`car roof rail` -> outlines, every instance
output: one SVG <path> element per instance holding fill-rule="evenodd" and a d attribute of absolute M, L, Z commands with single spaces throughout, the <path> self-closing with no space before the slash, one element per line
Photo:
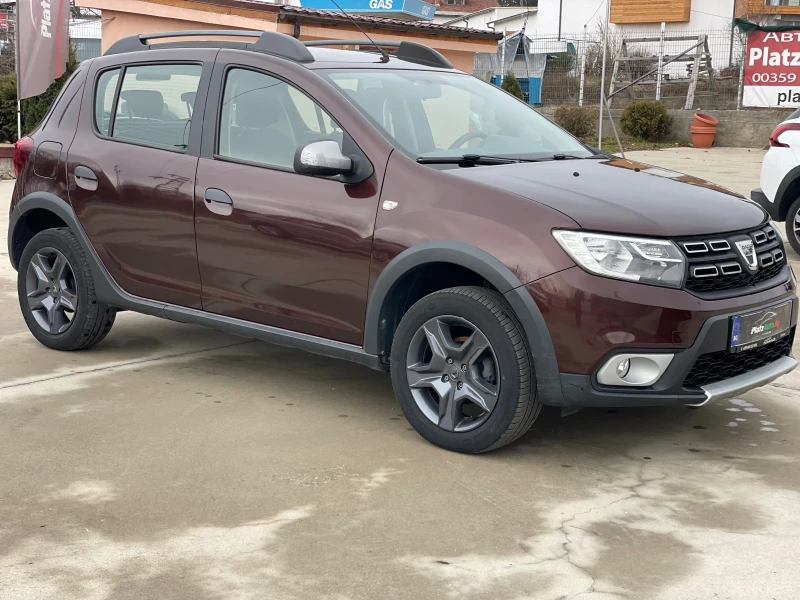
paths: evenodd
<path fill-rule="evenodd" d="M 296 62 L 305 63 L 314 62 L 314 57 L 304 44 L 291 36 L 281 33 L 265 31 L 223 30 L 187 30 L 183 31 L 164 32 L 134 35 L 123 38 L 114 43 L 103 55 L 109 55 L 153 49 L 157 49 L 159 45 L 151 46 L 150 41 L 158 39 L 186 37 L 218 36 L 259 38 L 253 43 L 246 45 L 248 49 L 288 59 Z"/>
<path fill-rule="evenodd" d="M 430 47 L 417 43 L 404 41 L 400 42 L 382 41 L 375 41 L 375 45 L 388 48 L 397 48 L 394 56 L 401 60 L 433 67 L 453 69 L 454 67 L 445 56 Z M 325 46 L 344 46 L 357 45 L 362 46 L 364 51 L 370 51 L 370 43 L 364 39 L 359 40 L 323 40 L 303 42 L 306 47 Z"/>

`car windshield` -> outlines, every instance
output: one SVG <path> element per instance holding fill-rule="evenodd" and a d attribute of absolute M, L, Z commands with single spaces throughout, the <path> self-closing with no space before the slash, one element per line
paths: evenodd
<path fill-rule="evenodd" d="M 330 70 L 326 75 L 377 128 L 397 146 L 409 155 L 416 158 L 448 157 L 475 154 L 497 157 L 537 159 L 563 154 L 578 158 L 592 156 L 592 152 L 571 136 L 526 105 L 492 85 L 466 74 L 402 70 Z"/>

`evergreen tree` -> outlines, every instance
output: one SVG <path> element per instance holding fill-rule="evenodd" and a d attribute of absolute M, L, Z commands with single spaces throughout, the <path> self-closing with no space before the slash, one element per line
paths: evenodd
<path fill-rule="evenodd" d="M 515 96 L 520 99 L 524 99 L 523 93 L 520 85 L 513 73 L 510 70 L 506 75 L 501 84 L 501 88 L 507 92 Z"/>

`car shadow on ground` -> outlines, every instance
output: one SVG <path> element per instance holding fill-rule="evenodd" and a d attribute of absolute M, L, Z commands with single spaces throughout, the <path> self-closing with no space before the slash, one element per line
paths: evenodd
<path fill-rule="evenodd" d="M 579 462 L 586 458 L 629 456 L 644 460 L 656 460 L 660 457 L 722 458 L 765 448 L 777 453 L 789 435 L 787 430 L 797 420 L 787 409 L 772 401 L 776 395 L 790 397 L 794 394 L 793 390 L 771 387 L 749 393 L 748 400 L 738 399 L 728 400 L 697 409 L 681 406 L 621 408 L 588 408 L 563 417 L 558 407 L 544 407 L 530 431 L 516 442 L 488 455 L 505 460 L 546 455 L 556 450 L 559 456 Z M 277 376 L 292 385 L 291 381 L 304 380 L 316 388 L 325 388 L 325 393 L 308 393 L 303 403 L 333 412 L 342 412 L 360 420 L 384 439 L 399 434 L 399 425 L 411 432 L 395 400 L 389 375 L 344 362 L 256 342 L 246 354 L 193 361 L 198 370 L 243 382 L 251 378 L 264 378 L 275 386 Z M 253 388 L 261 387 L 258 381 L 251 381 Z M 415 436 L 404 436 L 413 445 Z M 417 437 L 416 442 L 428 444 Z"/>

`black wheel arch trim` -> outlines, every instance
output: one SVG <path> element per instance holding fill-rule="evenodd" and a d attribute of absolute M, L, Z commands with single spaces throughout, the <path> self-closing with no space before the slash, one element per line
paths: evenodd
<path fill-rule="evenodd" d="M 378 370 L 384 370 L 379 357 L 368 353 L 358 346 L 324 339 L 309 335 L 175 305 L 145 299 L 125 292 L 114 280 L 103 264 L 70 205 L 59 197 L 47 192 L 35 192 L 20 200 L 10 216 L 8 238 L 9 256 L 15 269 L 19 266 L 13 263 L 13 248 L 15 232 L 21 218 L 30 211 L 36 209 L 45 209 L 57 215 L 74 233 L 83 247 L 90 265 L 98 300 L 104 304 L 115 307 L 180 322 L 197 324 L 236 335 L 252 338 L 335 358 L 348 360 Z"/>
<path fill-rule="evenodd" d="M 786 195 L 788 190 L 795 182 L 800 182 L 800 166 L 792 169 L 785 175 L 778 188 L 775 197 L 775 203 L 776 207 L 775 211 L 779 219 L 772 218 L 781 221 L 785 221 L 790 207 L 799 196 L 793 198 Z"/>
<path fill-rule="evenodd" d="M 553 343 L 544 317 L 528 291 L 513 271 L 491 254 L 467 243 L 454 241 L 436 241 L 423 243 L 407 249 L 399 254 L 383 269 L 375 282 L 367 305 L 364 335 L 364 349 L 368 354 L 388 356 L 390 349 L 382 347 L 386 324 L 384 311 L 390 296 L 404 276 L 414 268 L 430 263 L 448 263 L 455 264 L 475 272 L 498 290 L 509 303 L 523 327 L 535 365 L 536 384 L 540 402 L 548 405 L 563 406 L 560 377 Z"/>
<path fill-rule="evenodd" d="M 760 187 L 751 191 L 751 200 L 757 203 L 761 208 L 767 212 L 770 217 L 775 221 L 781 221 L 783 220 L 780 215 L 780 204 L 775 202 L 771 202 Z"/>

